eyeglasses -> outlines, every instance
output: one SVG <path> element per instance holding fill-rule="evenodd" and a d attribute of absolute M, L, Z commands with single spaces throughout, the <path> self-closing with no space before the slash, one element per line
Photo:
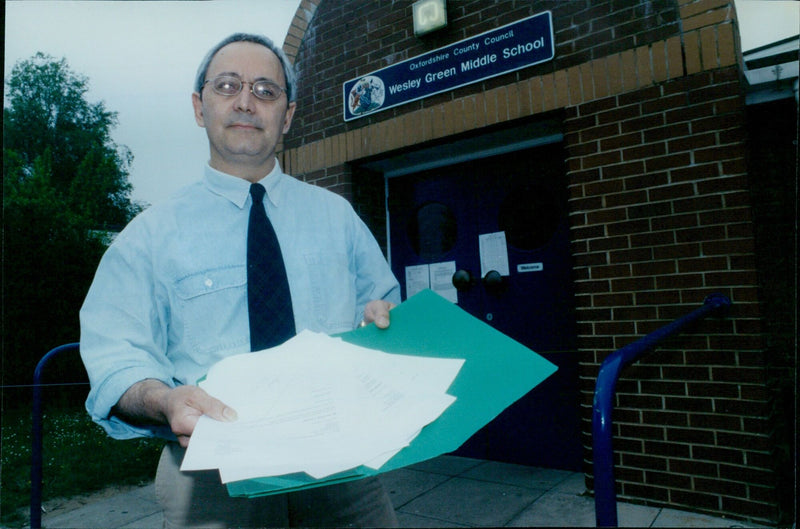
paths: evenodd
<path fill-rule="evenodd" d="M 210 83 L 213 91 L 218 94 L 224 96 L 234 96 L 240 93 L 245 83 L 251 85 L 250 92 L 256 97 L 263 100 L 273 101 L 279 99 L 282 92 L 286 92 L 286 90 L 273 82 L 266 80 L 259 80 L 251 83 L 234 76 L 222 75 L 210 80 L 206 80 L 204 85 Z"/>

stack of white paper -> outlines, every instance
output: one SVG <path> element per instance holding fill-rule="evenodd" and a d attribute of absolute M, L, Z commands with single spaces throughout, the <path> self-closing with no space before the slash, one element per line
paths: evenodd
<path fill-rule="evenodd" d="M 225 423 L 202 416 L 194 431 L 181 470 L 219 469 L 223 482 L 304 472 L 318 479 L 363 465 L 377 469 L 413 440 L 424 426 L 436 420 L 456 398 L 445 393 L 465 362 L 460 359 L 432 358 L 390 354 L 358 346 L 321 334 L 304 331 L 284 344 L 268 350 L 229 357 L 214 365 L 199 386 L 238 412 L 238 421 Z"/>

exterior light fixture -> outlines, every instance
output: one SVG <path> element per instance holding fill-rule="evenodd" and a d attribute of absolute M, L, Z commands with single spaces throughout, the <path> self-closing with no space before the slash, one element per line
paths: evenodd
<path fill-rule="evenodd" d="M 418 37 L 440 29 L 447 26 L 446 0 L 419 0 L 412 5 L 414 34 Z"/>

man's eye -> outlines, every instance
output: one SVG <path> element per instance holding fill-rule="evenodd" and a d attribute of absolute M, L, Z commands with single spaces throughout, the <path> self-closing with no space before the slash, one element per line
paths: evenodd
<path fill-rule="evenodd" d="M 239 85 L 235 80 L 229 79 L 221 79 L 217 81 L 215 86 L 217 90 L 228 93 L 237 92 Z"/>
<path fill-rule="evenodd" d="M 266 98 L 275 98 L 278 93 L 275 87 L 265 83 L 263 84 L 257 84 L 254 88 L 254 90 L 259 97 Z"/>

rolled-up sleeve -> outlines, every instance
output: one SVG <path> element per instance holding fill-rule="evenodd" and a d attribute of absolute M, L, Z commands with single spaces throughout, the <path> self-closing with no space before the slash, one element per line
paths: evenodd
<path fill-rule="evenodd" d="M 172 436 L 167 427 L 135 427 L 111 415 L 112 408 L 132 385 L 144 379 L 157 379 L 173 387 L 173 368 L 166 356 L 166 310 L 164 301 L 159 294 L 159 284 L 153 273 L 153 267 L 145 230 L 141 223 L 134 220 L 108 249 L 101 261 L 80 313 L 81 334 L 80 339 L 81 355 L 89 377 L 91 387 L 86 403 L 87 410 L 95 422 L 99 423 L 113 438 L 122 439 L 145 436 Z"/>

